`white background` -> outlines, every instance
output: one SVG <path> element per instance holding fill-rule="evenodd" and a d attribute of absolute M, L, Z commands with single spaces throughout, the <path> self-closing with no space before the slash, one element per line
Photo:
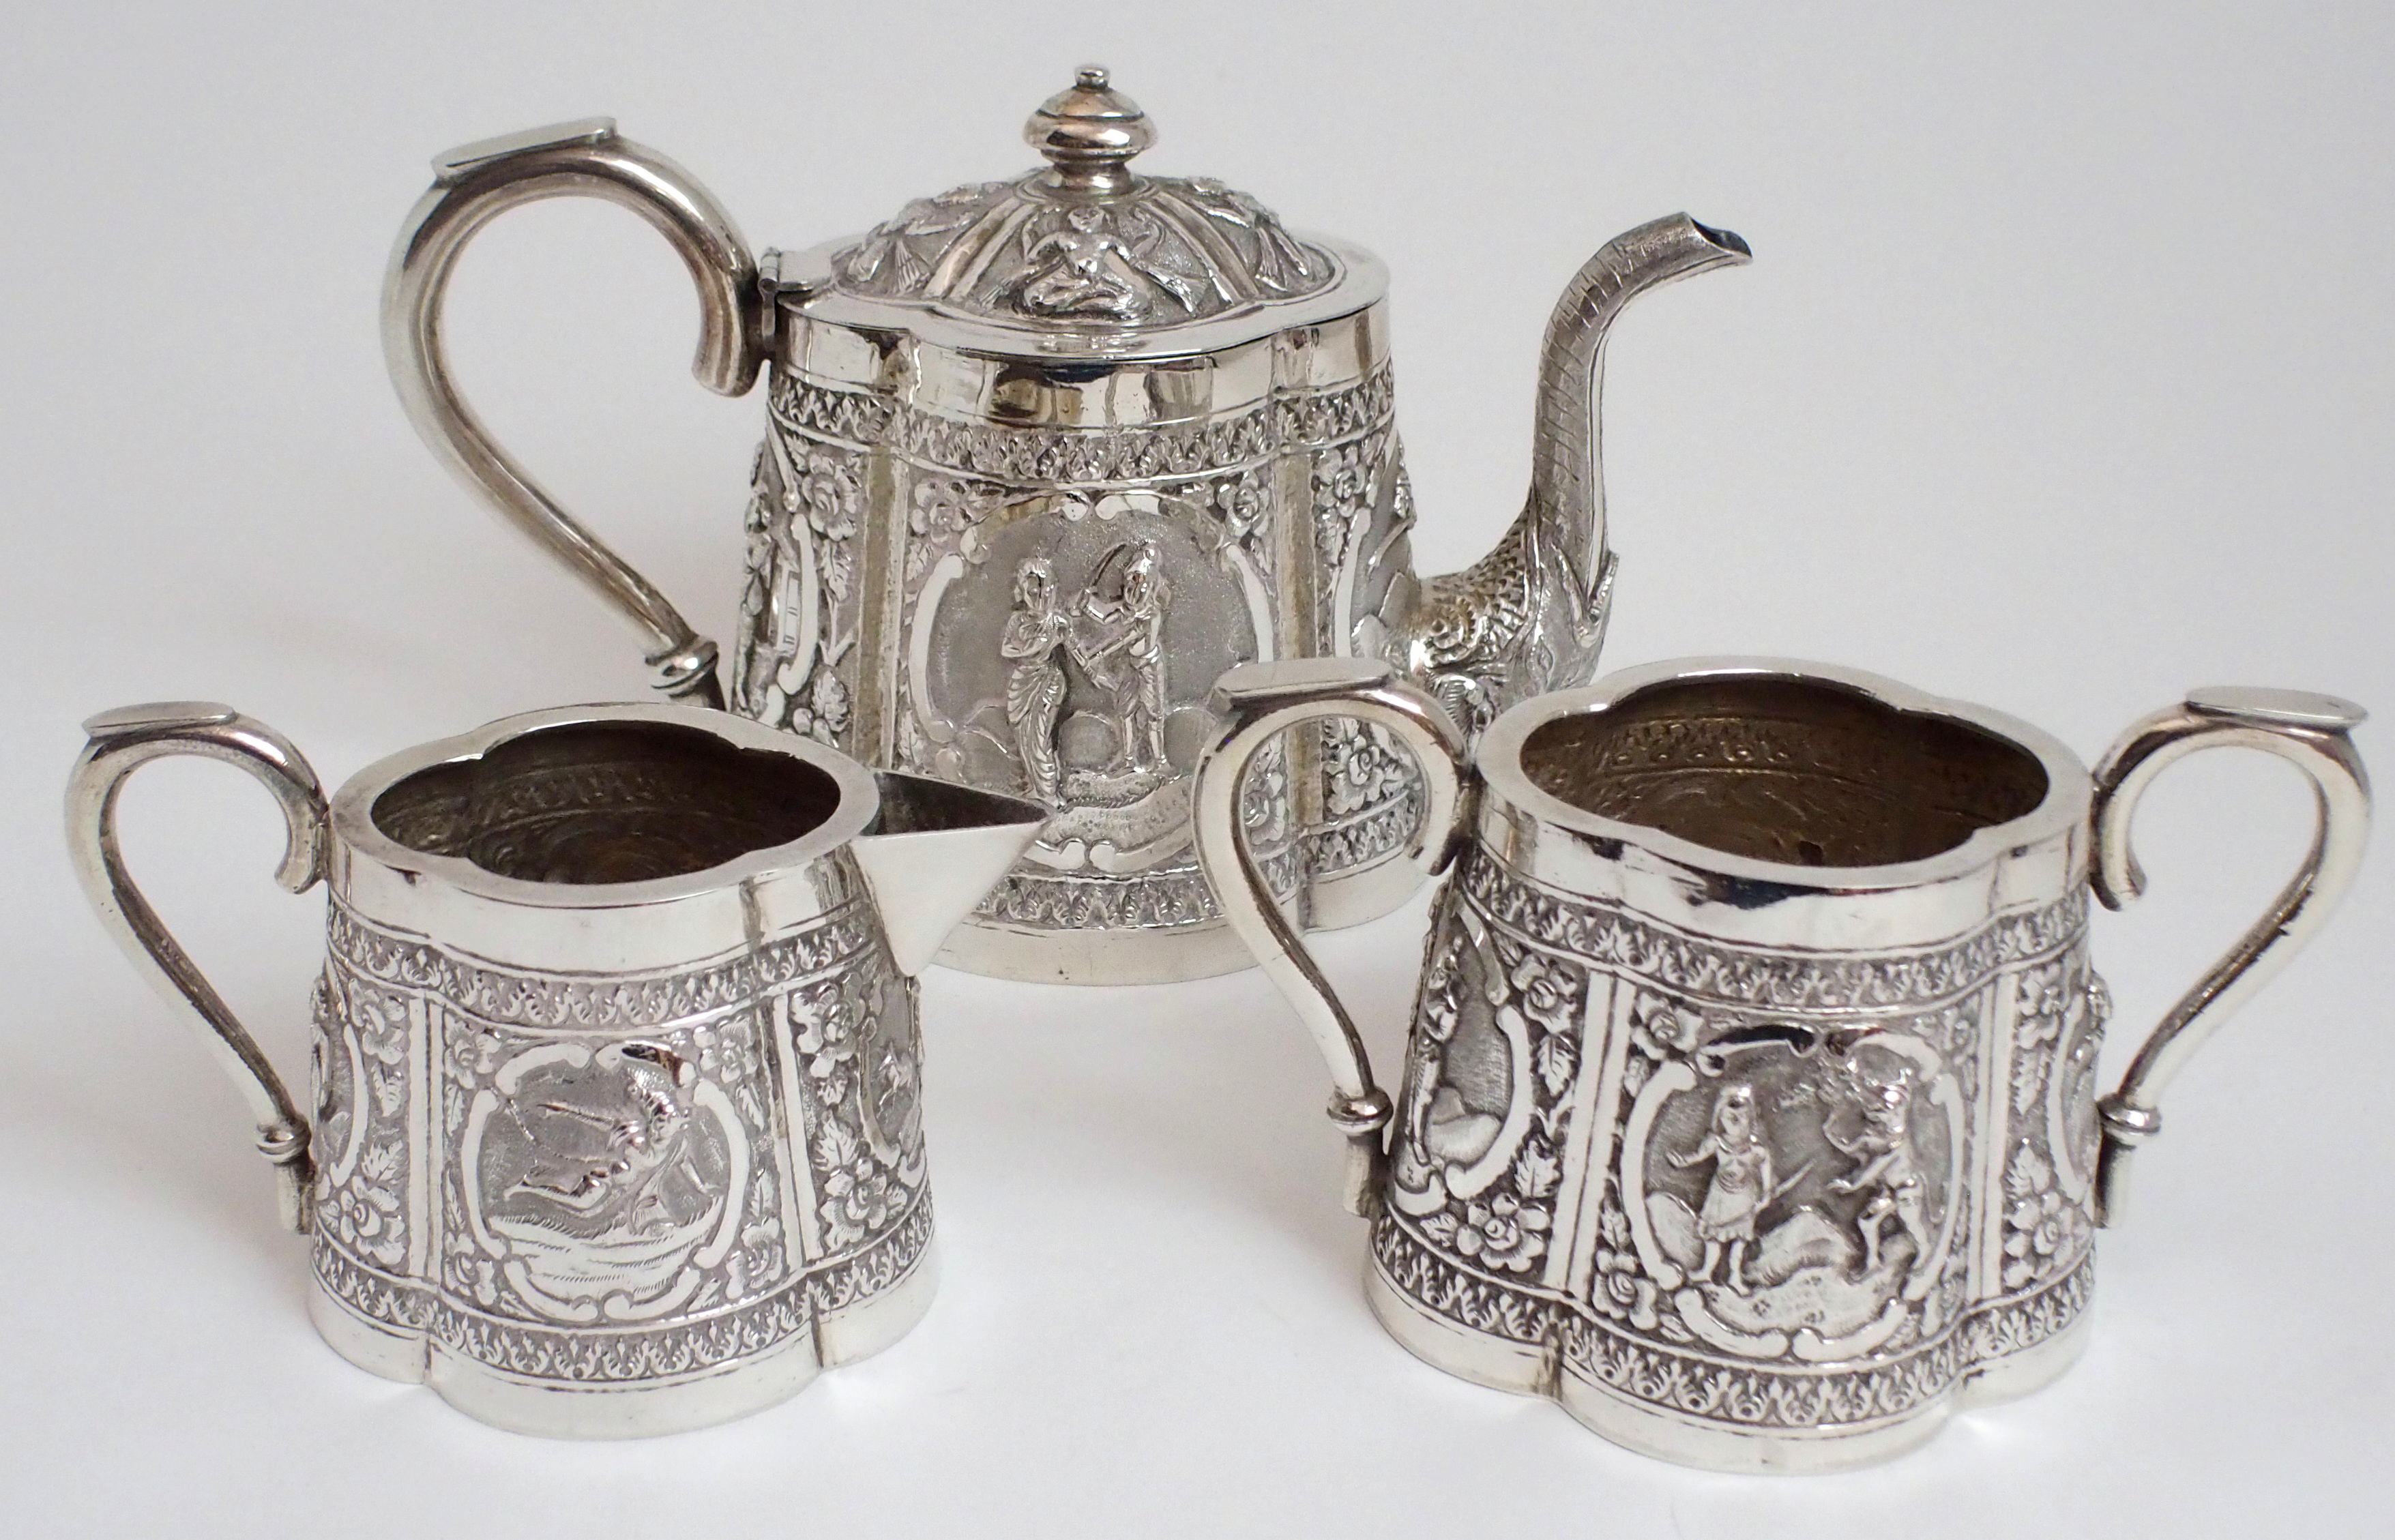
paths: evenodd
<path fill-rule="evenodd" d="M 1073 992 L 933 973 L 925 985 L 944 1293 L 911 1338 L 743 1424 L 639 1445 L 568 1446 L 501 1434 L 335 1359 L 304 1319 L 305 1244 L 281 1232 L 237 1097 L 83 912 L 62 856 L 55 802 L 86 712 L 147 698 L 222 697 L 289 732 L 332 784 L 386 752 L 522 708 L 642 692 L 632 637 L 445 479 L 405 426 L 382 374 L 375 310 L 389 239 L 448 145 L 598 112 L 697 171 L 761 244 L 799 247 L 870 226 L 911 197 L 1021 168 L 1020 121 L 1084 60 L 1104 60 L 1160 128 L 1155 170 L 1216 176 L 1385 257 L 1425 569 L 1463 565 L 1504 527 L 1525 480 L 1535 342 L 1555 293 L 1604 237 L 1674 208 L 1745 233 L 1757 260 L 1642 301 L 1616 331 L 1606 407 L 1614 542 L 1625 559 L 1608 664 L 1735 650 L 1841 660 L 2034 719 L 2092 758 L 2124 723 L 2200 681 L 2313 687 L 2395 711 L 2388 602 L 2395 409 L 2395 12 L 2384 6 L 1122 6 L 512 5 L 42 7 L 16 0 L 0 51 L 0 449 L 9 719 L 0 767 L 8 951 L 0 1048 L 0 1527 L 14 1534 L 1601 1533 L 2381 1533 L 2395 1395 L 2388 862 L 2374 860 L 2335 925 L 2177 1084 L 2124 1228 L 2107 1233 L 2092 1351 L 2053 1389 L 1956 1420 L 1924 1452 L 1848 1478 L 1714 1478 L 1618 1452 L 1547 1405 L 1451 1381 L 1388 1342 L 1361 1303 L 1362 1227 L 1339 1213 L 1323 1073 L 1284 1006 L 1254 973 L 1180 988 Z M 708 397 L 686 375 L 695 310 L 676 259 L 621 210 L 551 203 L 508 217 L 465 259 L 450 315 L 458 374 L 504 440 L 711 632 L 734 606 L 738 518 L 762 403 Z M 279 820 L 245 778 L 191 761 L 150 770 L 126 801 L 127 847 L 152 896 L 294 1075 L 322 906 L 271 888 Z M 2218 754 L 2172 773 L 2140 821 L 2152 896 L 2096 931 L 2120 1009 L 2111 1062 L 2258 907 L 2308 836 L 2309 798 L 2275 763 Z M 1383 1065 L 1397 1061 L 1422 904 L 1325 945 Z"/>

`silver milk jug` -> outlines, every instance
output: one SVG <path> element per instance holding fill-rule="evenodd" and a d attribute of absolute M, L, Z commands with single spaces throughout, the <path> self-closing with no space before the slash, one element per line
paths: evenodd
<path fill-rule="evenodd" d="M 1245 967 L 1187 844 L 1188 784 L 1215 676 L 1241 662 L 1333 654 L 1388 658 L 1472 727 L 1520 698 L 1591 678 L 1610 599 L 1594 418 L 1602 344 L 1615 313 L 1647 287 L 1749 257 L 1740 239 L 1676 215 L 1622 234 L 1586 263 L 1555 309 L 1542 358 L 1536 461 L 1527 508 L 1492 553 L 1466 573 L 1418 581 L 1407 540 L 1414 517 L 1395 422 L 1383 264 L 1355 245 L 1290 230 L 1256 199 L 1217 181 L 1133 171 L 1156 133 L 1143 112 L 1092 68 L 1028 120 L 1039 169 L 915 200 L 869 233 L 757 259 L 718 204 L 681 168 L 592 119 L 449 153 L 397 241 L 385 294 L 385 352 L 410 417 L 444 463 L 639 627 L 661 688 L 838 747 L 869 763 L 1039 799 L 1052 812 L 1043 837 L 953 939 L 944 960 L 986 974 L 1085 982 L 1166 981 Z M 739 395 L 766 370 L 768 426 L 746 516 L 747 588 L 734 632 L 728 695 L 718 691 L 716 647 L 490 440 L 446 372 L 440 324 L 446 280 L 472 233 L 508 207 L 565 193 L 601 197 L 642 214 L 684 257 L 701 296 L 700 382 Z M 1249 815 L 1277 892 L 1300 897 L 1312 926 L 1347 926 L 1392 909 L 1420 880 L 1400 854 L 1422 813 L 1420 781 L 1383 733 L 1333 722 L 1277 745 Z"/>
<path fill-rule="evenodd" d="M 516 1431 L 586 1439 L 658 1434 L 720 1422 L 784 1400 L 826 1368 L 878 1351 L 911 1328 L 933 1296 L 932 1218 L 920 1122 L 917 975 L 951 928 L 1034 838 L 1045 810 L 1019 800 L 867 769 L 821 744 L 681 704 L 586 706 L 531 713 L 389 757 L 356 775 L 328 803 L 299 751 L 266 726 L 219 705 L 175 702 L 95 716 L 67 793 L 68 838 L 88 897 L 132 961 L 202 1033 L 252 1104 L 260 1151 L 279 1171 L 285 1221 L 312 1239 L 311 1318 L 337 1352 L 377 1375 L 429 1385 L 470 1415 Z M 130 879 L 117 845 L 114 810 L 125 778 L 149 760 L 185 753 L 238 765 L 267 786 L 289 821 L 283 886 L 327 885 L 327 957 L 313 995 L 312 1115 L 301 1111 L 256 1044 L 166 931 Z"/>
<path fill-rule="evenodd" d="M 1487 1386 L 1550 1396 L 1605 1438 L 1677 1462 L 1736 1471 L 1825 1470 L 1889 1458 L 1929 1437 L 1954 1408 L 2026 1393 L 2063 1372 L 2085 1345 L 2096 1228 L 2119 1220 L 2129 1152 L 2160 1130 L 2159 1094 L 2206 1036 L 2318 929 L 2356 873 L 2370 817 L 2369 782 L 2349 736 L 2362 708 L 2329 696 L 2212 688 L 2132 725 L 2092 773 L 2061 744 L 2022 722 L 1852 670 L 1766 660 L 1700 660 L 1631 670 L 1512 707 L 1465 757 L 1461 733 L 1422 691 L 1353 661 L 1250 665 L 1222 681 L 1226 727 L 1198 772 L 1198 846 L 1234 922 L 1316 1034 L 1339 1082 L 1330 1111 L 1351 1139 L 1349 1205 L 1373 1220 L 1367 1296 L 1389 1333 L 1426 1362 Z M 1422 754 L 1433 812 L 1422 855 L 1454 866 L 1436 906 L 1400 1093 L 1376 1087 L 1359 1038 L 1239 846 L 1236 777 L 1269 735 L 1327 713 L 1376 719 Z M 2143 790 L 2177 759 L 2215 746 L 2262 749 L 2309 778 L 2320 820 L 2302 868 L 2264 916 L 2163 1020 L 2111 1095 L 2097 1094 L 2108 996 L 2089 960 L 2090 898 L 2119 909 L 2143 888 L 2128 835 Z"/>

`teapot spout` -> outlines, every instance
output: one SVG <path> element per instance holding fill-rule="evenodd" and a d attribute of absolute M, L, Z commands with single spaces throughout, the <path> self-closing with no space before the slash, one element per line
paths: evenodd
<path fill-rule="evenodd" d="M 948 937 L 1039 836 L 1051 810 L 1040 803 L 893 770 L 876 774 L 881 809 L 872 828 L 852 846 L 876 903 L 897 967 L 914 978 L 932 961 Z"/>
<path fill-rule="evenodd" d="M 1613 319 L 1637 296 L 1676 279 L 1751 260 L 1751 248 L 1741 237 L 1678 214 L 1637 227 L 1607 243 L 1577 273 L 1552 311 L 1542 351 L 1532 480 L 1525 508 L 1495 549 L 1467 571 L 1427 579 L 1407 623 L 1396 629 L 1390 659 L 1422 681 L 1473 735 L 1502 710 L 1533 694 L 1583 683 L 1593 677 L 1609 611 L 1614 559 L 1606 543 L 1598 412 L 1604 345 Z"/>

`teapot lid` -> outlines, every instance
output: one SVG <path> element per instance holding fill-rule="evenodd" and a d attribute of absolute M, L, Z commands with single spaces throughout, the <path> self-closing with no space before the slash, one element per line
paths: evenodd
<path fill-rule="evenodd" d="M 911 203 L 862 239 L 830 247 L 821 287 L 873 309 L 891 304 L 973 323 L 978 345 L 1024 348 L 1031 332 L 1038 351 L 1087 350 L 1109 354 L 1205 351 L 1356 309 L 1379 298 L 1386 282 L 1378 262 L 1358 250 L 1292 234 L 1257 200 L 1215 179 L 1134 174 L 1128 163 L 1154 142 L 1157 131 L 1138 105 L 1110 86 L 1106 70 L 1092 66 L 1031 114 L 1024 136 L 1049 164 L 1012 180 L 972 184 Z"/>

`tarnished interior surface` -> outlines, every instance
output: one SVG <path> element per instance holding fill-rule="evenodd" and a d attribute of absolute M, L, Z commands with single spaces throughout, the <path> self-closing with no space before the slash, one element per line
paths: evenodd
<path fill-rule="evenodd" d="M 699 731 L 657 723 L 577 723 L 524 733 L 471 760 L 442 765 L 408 776 L 377 797 L 371 816 L 389 838 L 423 853 L 462 858 L 497 875 L 526 881 L 577 885 L 639 882 L 704 871 L 749 852 L 795 841 L 833 815 L 840 797 L 832 775 L 795 757 L 736 748 Z"/>
<path fill-rule="evenodd" d="M 1806 866 L 1868 866 L 1921 860 L 1955 848 L 1978 830 L 2025 815 L 2044 799 L 2048 780 L 2037 757 L 2013 744 L 1955 718 L 1899 711 L 1854 689 L 1826 681 L 1765 677 L 1675 680 L 1639 691 L 1604 711 L 1564 717 L 1534 730 L 1523 744 L 1522 769 L 1535 785 L 1585 811 L 1663 831 L 1726 854 Z"/>

